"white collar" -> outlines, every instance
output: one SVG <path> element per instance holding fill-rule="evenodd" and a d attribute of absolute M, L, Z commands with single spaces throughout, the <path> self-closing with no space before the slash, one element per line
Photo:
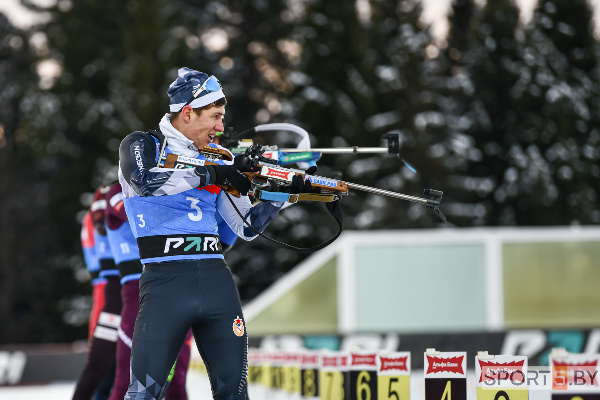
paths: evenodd
<path fill-rule="evenodd" d="M 159 124 L 160 131 L 167 139 L 167 145 L 172 152 L 176 154 L 192 158 L 196 158 L 199 154 L 198 150 L 192 141 L 185 137 L 182 133 L 172 126 L 170 119 L 170 115 L 168 113 L 164 115 Z"/>

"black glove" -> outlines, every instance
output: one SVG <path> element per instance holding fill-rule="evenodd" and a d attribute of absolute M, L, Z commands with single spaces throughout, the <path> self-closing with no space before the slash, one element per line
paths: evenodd
<path fill-rule="evenodd" d="M 311 183 L 309 180 L 305 180 L 302 175 L 296 175 L 292 177 L 290 193 L 294 194 L 305 193 L 319 193 L 321 189 L 317 188 L 313 188 Z M 317 170 L 317 166 L 313 166 L 308 169 L 304 172 L 308 175 L 313 175 Z"/>
<path fill-rule="evenodd" d="M 246 165 L 205 165 L 204 167 L 208 170 L 210 177 L 210 181 L 206 184 L 211 184 L 225 186 L 234 186 L 242 195 L 246 196 L 251 187 L 251 183 L 247 176 L 242 173 L 245 172 L 252 172 L 253 168 Z"/>

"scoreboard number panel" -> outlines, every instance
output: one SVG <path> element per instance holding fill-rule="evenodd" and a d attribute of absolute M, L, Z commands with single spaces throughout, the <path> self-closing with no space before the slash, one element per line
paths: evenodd
<path fill-rule="evenodd" d="M 378 354 L 377 359 L 377 400 L 410 400 L 410 383 L 411 361 L 411 352 L 387 352 Z"/>
<path fill-rule="evenodd" d="M 305 399 L 315 399 L 319 397 L 319 379 L 320 357 L 319 352 L 313 351 L 306 351 L 301 354 L 300 361 L 301 370 L 300 375 L 300 390 L 301 396 Z"/>
<path fill-rule="evenodd" d="M 424 355 L 425 398 L 425 400 L 467 400 L 466 377 L 466 372 L 467 368 L 466 359 L 467 355 L 466 352 L 441 352 L 434 349 L 427 349 Z"/>
<path fill-rule="evenodd" d="M 480 351 L 475 358 L 475 375 L 477 379 L 476 391 L 477 395 L 477 400 L 528 400 L 529 396 L 528 383 L 527 379 L 528 373 L 528 360 L 526 356 L 496 355 L 491 355 L 486 351 Z"/>
<path fill-rule="evenodd" d="M 377 400 L 377 376 L 376 371 L 350 371 L 349 375 L 350 383 L 350 400 Z"/>
<path fill-rule="evenodd" d="M 350 354 L 348 369 L 349 384 L 348 385 L 350 400 L 377 400 L 377 353 L 373 351 L 352 351 Z"/>
<path fill-rule="evenodd" d="M 301 390 L 301 383 L 300 385 L 301 377 L 300 364 L 301 358 L 300 354 L 296 353 L 284 353 L 284 357 L 282 369 L 282 387 L 285 392 L 293 394 L 300 394 Z"/>
<path fill-rule="evenodd" d="M 319 397 L 319 373 L 318 369 L 311 368 L 309 369 L 302 369 L 301 378 L 301 393 L 304 398 Z"/>
<path fill-rule="evenodd" d="M 320 396 L 321 400 L 344 400 L 346 395 L 344 385 L 344 374 L 340 371 L 321 371 L 319 376 L 320 380 Z"/>
<path fill-rule="evenodd" d="M 350 400 L 349 393 L 349 380 L 348 365 L 350 354 L 345 352 L 328 352 L 321 355 L 321 359 L 319 377 L 319 392 L 321 400 Z"/>

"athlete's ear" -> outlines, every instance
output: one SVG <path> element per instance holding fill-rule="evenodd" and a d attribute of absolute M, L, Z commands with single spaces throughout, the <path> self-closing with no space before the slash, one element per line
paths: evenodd
<path fill-rule="evenodd" d="M 191 119 L 191 113 L 193 112 L 193 108 L 189 105 L 187 105 L 183 107 L 181 111 L 181 117 L 182 117 L 184 122 L 187 123 L 189 123 Z"/>

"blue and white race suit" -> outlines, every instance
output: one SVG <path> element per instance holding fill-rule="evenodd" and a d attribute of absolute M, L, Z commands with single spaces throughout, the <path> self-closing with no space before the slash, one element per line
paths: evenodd
<path fill-rule="evenodd" d="M 121 142 L 119 179 L 122 187 L 126 211 L 133 233 L 137 239 L 144 268 L 140 281 L 140 309 L 136 322 L 133 339 L 130 384 L 126 399 L 158 399 L 163 392 L 169 371 L 184 340 L 187 331 L 191 327 L 200 353 L 206 365 L 215 399 L 247 399 L 246 383 L 247 373 L 247 339 L 238 291 L 231 273 L 224 260 L 218 235 L 217 214 L 221 216 L 234 233 L 245 240 L 253 240 L 257 235 L 246 227 L 224 192 L 219 187 L 211 185 L 200 187 L 201 179 L 192 169 L 171 169 L 158 167 L 162 141 L 148 132 L 133 132 Z M 278 213 L 283 203 L 266 202 L 253 206 L 247 196 L 231 197 L 238 209 L 255 228 L 262 232 Z M 187 139 L 172 127 L 166 115 L 161 122 L 161 131 L 167 138 L 165 151 L 200 160 L 204 159 Z"/>

